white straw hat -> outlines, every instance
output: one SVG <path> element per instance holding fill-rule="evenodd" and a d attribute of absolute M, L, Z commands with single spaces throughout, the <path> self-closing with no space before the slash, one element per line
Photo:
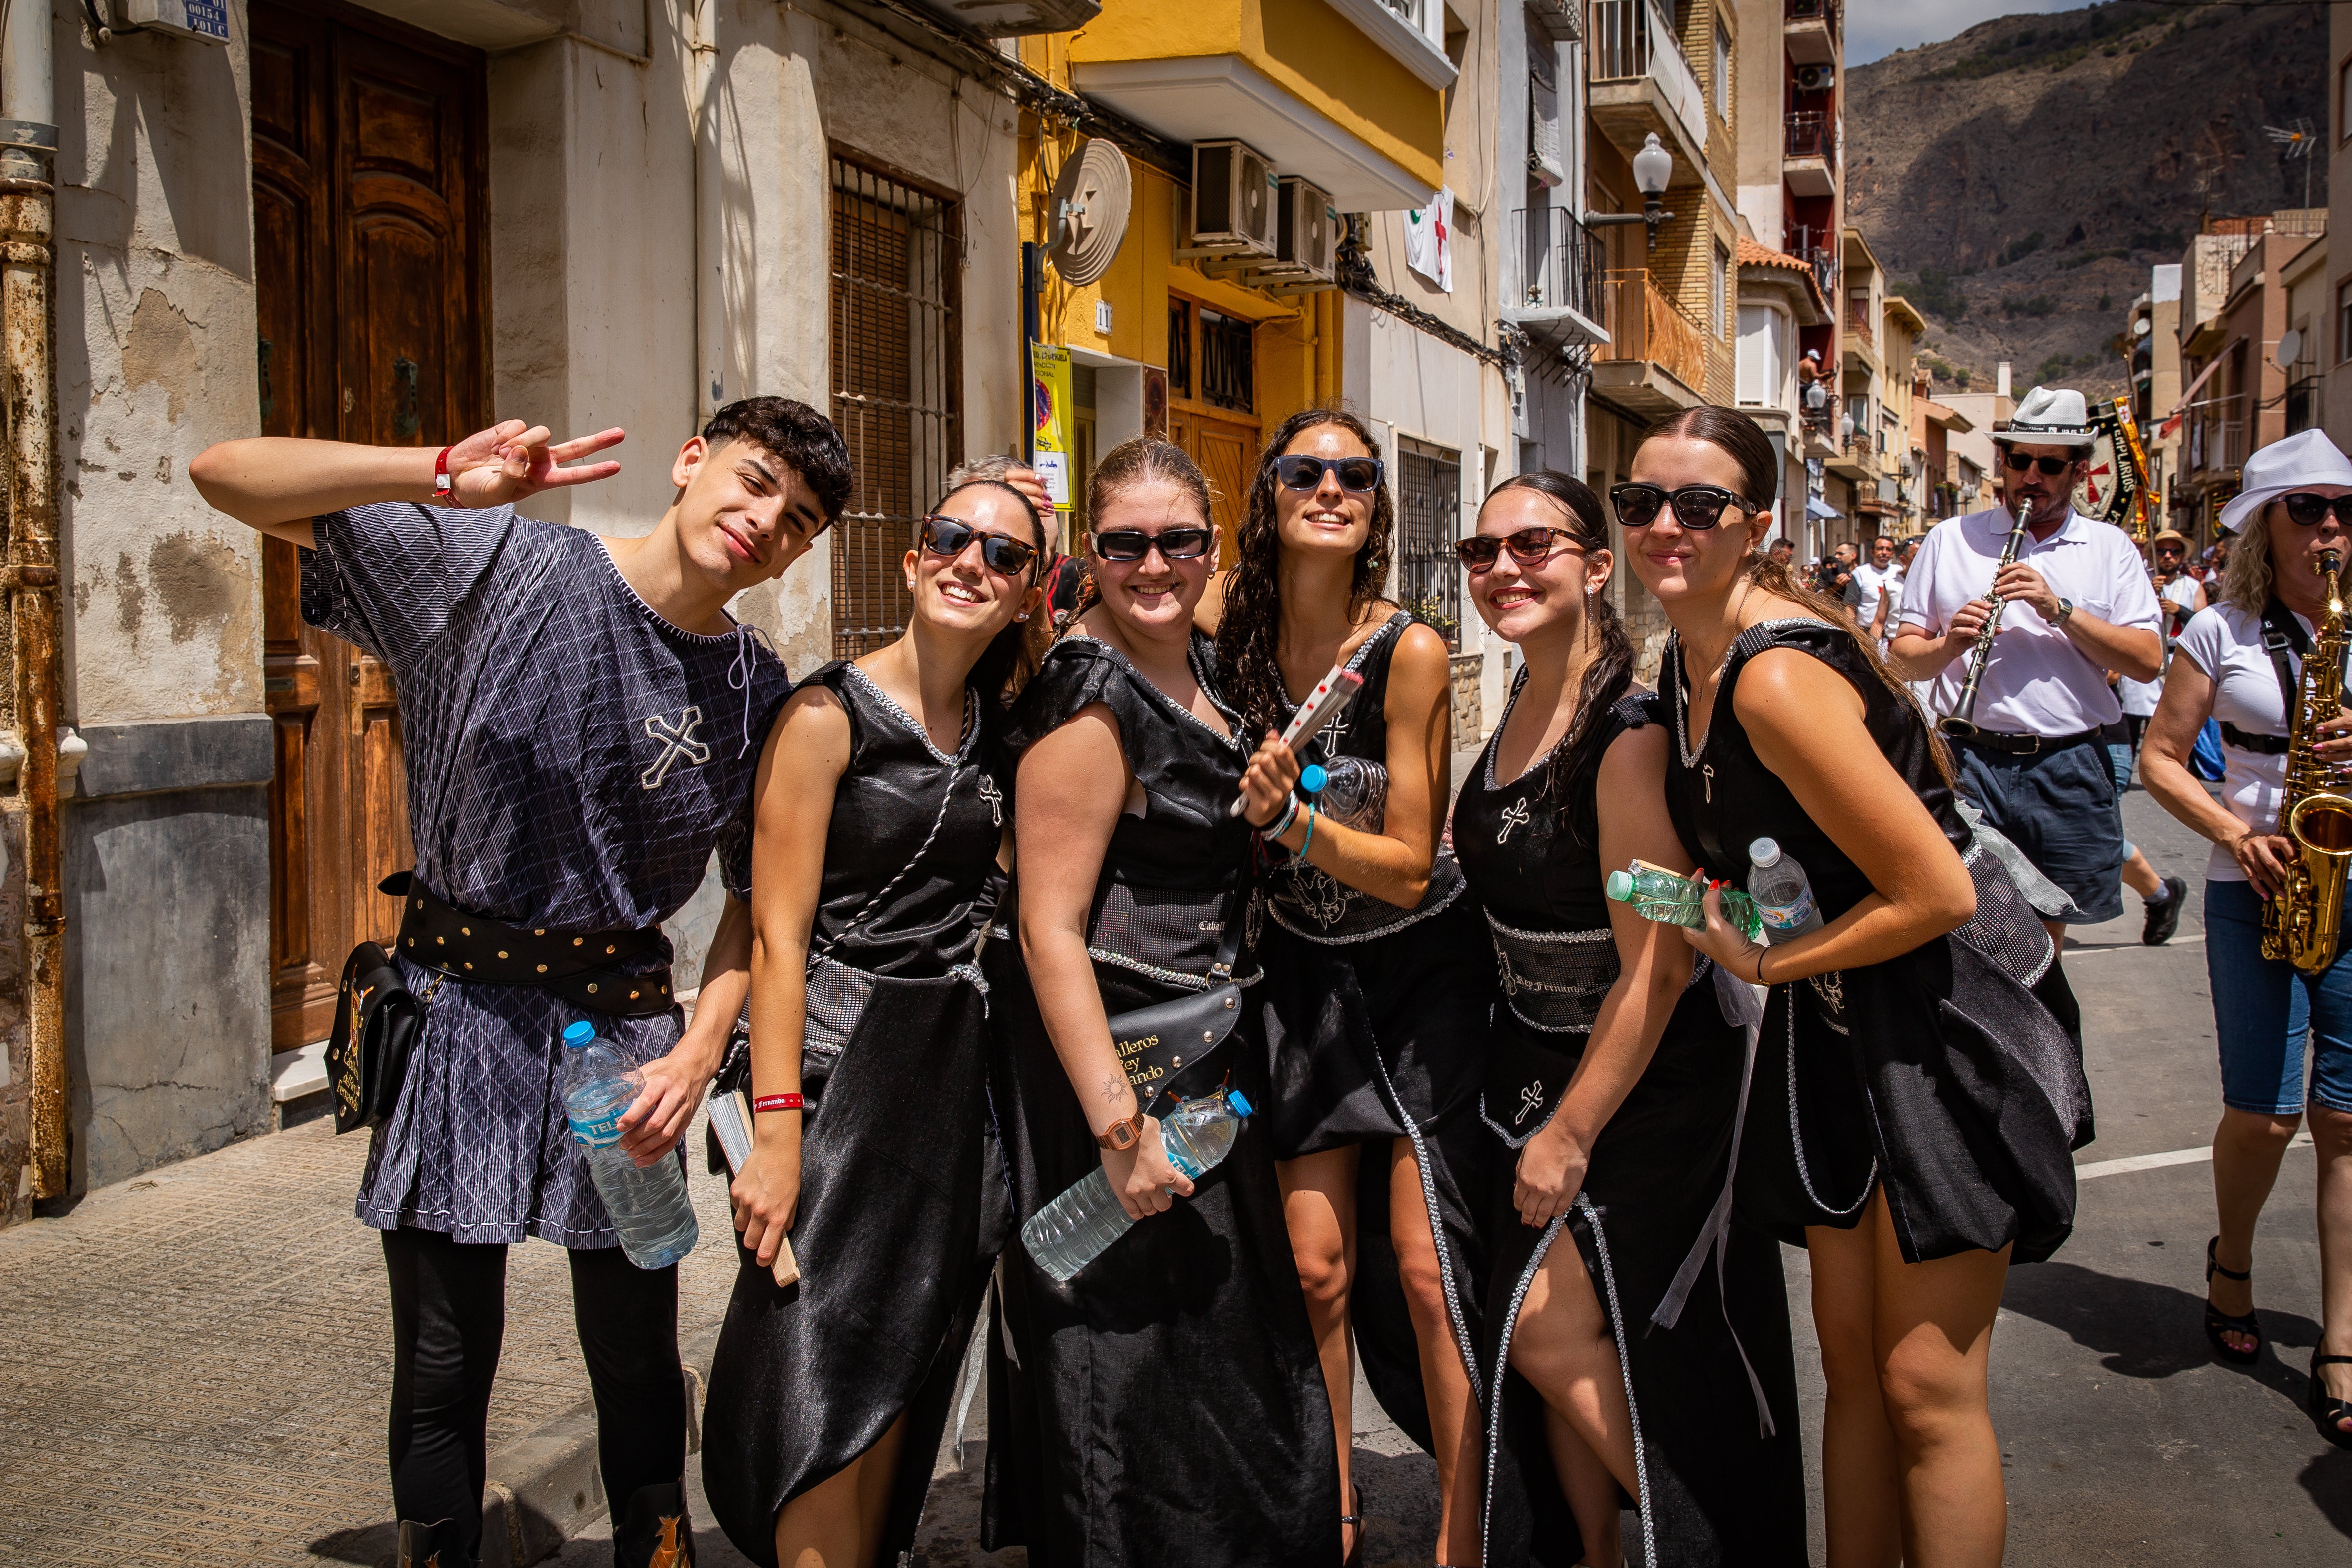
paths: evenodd
<path fill-rule="evenodd" d="M 2279 496 L 2314 485 L 2352 488 L 2352 461 L 2316 428 L 2292 435 L 2254 452 L 2244 464 L 2242 490 L 2223 507 L 2217 523 L 2222 529 L 2241 532 L 2248 517 Z"/>
<path fill-rule="evenodd" d="M 2089 427 L 2085 399 L 2078 390 L 2035 387 L 2017 405 L 2009 425 L 1990 434 L 1994 442 L 2082 447 L 2086 452 L 2095 444 L 2095 435 Z"/>

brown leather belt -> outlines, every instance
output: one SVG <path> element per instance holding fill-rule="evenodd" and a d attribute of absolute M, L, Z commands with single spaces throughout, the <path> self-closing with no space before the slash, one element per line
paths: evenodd
<path fill-rule="evenodd" d="M 635 959 L 661 948 L 659 929 L 590 933 L 560 932 L 548 928 L 524 928 L 454 908 L 404 871 L 384 879 L 380 890 L 403 900 L 404 912 L 397 944 L 398 954 L 418 966 L 465 983 L 535 987 L 556 994 L 584 1009 L 626 1017 L 651 1016 L 666 1011 L 674 1004 L 669 967 L 637 974 L 619 973 Z"/>

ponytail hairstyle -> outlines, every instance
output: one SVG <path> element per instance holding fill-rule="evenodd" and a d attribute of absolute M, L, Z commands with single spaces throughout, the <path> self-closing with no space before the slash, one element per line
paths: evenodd
<path fill-rule="evenodd" d="M 1037 668 L 1052 635 L 1050 612 L 1007 625 L 987 644 L 967 679 L 980 692 L 983 705 L 1002 714 Z M 1001 478 L 974 478 L 950 486 L 926 515 L 938 513 L 957 494 L 974 489 L 993 489 L 1017 500 L 1032 528 L 1032 542 L 1035 550 L 1024 593 L 1037 586 L 1048 554 L 1045 524 L 1030 498 Z"/>
<path fill-rule="evenodd" d="M 1187 491 L 1200 510 L 1202 525 L 1214 530 L 1212 489 L 1204 475 L 1190 455 L 1173 443 L 1141 436 L 1121 443 L 1104 454 L 1095 466 L 1087 486 L 1087 518 L 1097 521 L 1106 506 L 1123 491 L 1153 483 L 1171 483 Z M 1093 570 L 1091 542 L 1082 561 L 1085 570 L 1078 595 L 1059 635 L 1070 635 L 1086 614 L 1100 603 L 1101 595 Z"/>
<path fill-rule="evenodd" d="M 1567 785 L 1587 766 L 1605 716 L 1632 687 L 1634 652 L 1622 619 L 1609 599 L 1597 593 L 1585 597 L 1584 638 L 1598 643 L 1581 681 L 1577 711 L 1569 731 L 1546 762 L 1539 796 L 1553 800 L 1578 843 L 1595 842 L 1598 823 L 1576 811 L 1577 800 Z M 1607 520 L 1600 499 L 1583 482 L 1561 471 L 1539 468 L 1508 478 L 1491 489 L 1481 507 L 1508 491 L 1522 489 L 1538 493 L 1560 510 L 1560 524 L 1587 552 L 1611 549 Z"/>
<path fill-rule="evenodd" d="M 1752 587 L 1801 605 L 1810 614 L 1851 637 L 1874 677 L 1921 721 L 1927 732 L 1931 760 L 1946 785 L 1953 785 L 1956 776 L 1948 748 L 1908 686 L 1890 669 L 1874 644 L 1842 603 L 1808 584 L 1766 552 L 1749 552 L 1744 575 Z M 1741 468 L 1745 503 L 1757 511 L 1771 510 L 1778 497 L 1778 457 L 1754 419 L 1732 409 L 1700 404 L 1661 419 L 1643 432 L 1637 447 L 1660 438 L 1700 440 L 1727 453 Z"/>
<path fill-rule="evenodd" d="M 1281 619 L 1279 569 L 1281 550 L 1276 514 L 1278 459 L 1300 435 L 1323 426 L 1336 426 L 1354 436 L 1375 460 L 1382 457 L 1381 446 L 1368 425 L 1353 412 L 1335 405 L 1303 409 L 1283 421 L 1263 446 L 1237 541 L 1237 558 L 1226 584 L 1217 636 L 1218 666 L 1225 697 L 1243 712 L 1254 732 L 1280 728 L 1288 705 L 1277 654 Z M 1372 491 L 1368 538 L 1355 556 L 1349 584 L 1349 617 L 1352 626 L 1378 598 L 1388 574 L 1394 525 L 1393 502 L 1387 485 L 1380 485 Z"/>

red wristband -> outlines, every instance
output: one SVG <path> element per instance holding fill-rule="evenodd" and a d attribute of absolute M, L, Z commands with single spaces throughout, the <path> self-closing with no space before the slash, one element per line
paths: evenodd
<path fill-rule="evenodd" d="M 760 1096 L 751 1102 L 755 1113 L 788 1110 L 805 1110 L 804 1097 L 798 1093 Z"/>
<path fill-rule="evenodd" d="M 434 489 L 431 499 L 436 502 L 453 501 L 452 477 L 448 471 L 447 464 L 451 447 L 444 447 L 436 458 L 434 476 Z"/>

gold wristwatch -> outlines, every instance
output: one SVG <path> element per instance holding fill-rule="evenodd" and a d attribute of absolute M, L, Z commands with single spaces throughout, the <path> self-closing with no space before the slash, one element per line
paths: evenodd
<path fill-rule="evenodd" d="M 1095 1138 L 1098 1147 L 1114 1152 L 1124 1152 L 1136 1146 L 1139 1142 L 1145 1116 L 1140 1104 L 1131 1118 L 1116 1121 Z"/>

